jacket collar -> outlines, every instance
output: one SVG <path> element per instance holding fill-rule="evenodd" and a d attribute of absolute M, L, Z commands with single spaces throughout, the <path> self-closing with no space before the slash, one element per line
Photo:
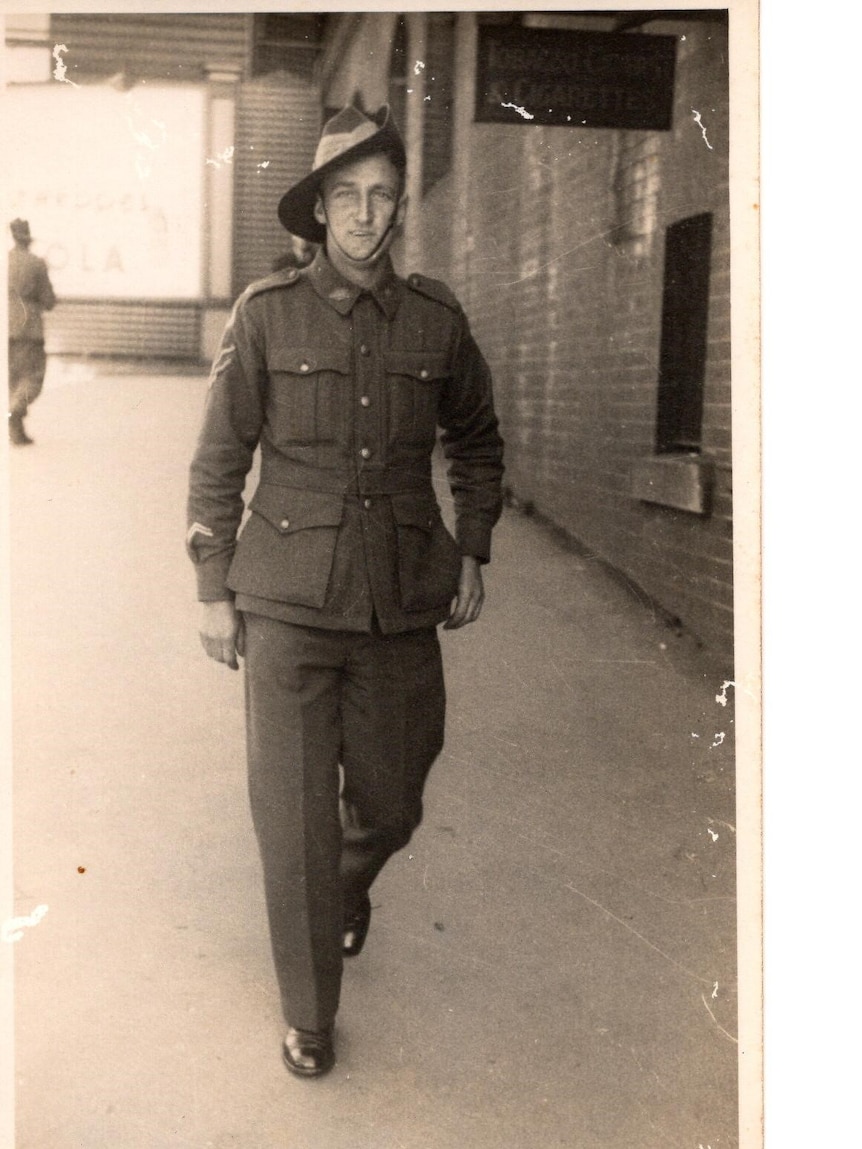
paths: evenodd
<path fill-rule="evenodd" d="M 393 319 L 398 309 L 399 295 L 397 278 L 388 255 L 381 261 L 379 274 L 372 288 L 363 288 L 345 279 L 333 266 L 321 246 L 306 274 L 318 296 L 343 315 L 349 314 L 361 294 L 366 291 L 371 295 L 389 320 Z"/>

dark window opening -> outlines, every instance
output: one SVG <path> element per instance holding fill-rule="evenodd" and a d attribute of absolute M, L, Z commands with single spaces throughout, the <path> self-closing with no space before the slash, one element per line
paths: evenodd
<path fill-rule="evenodd" d="M 656 439 L 656 451 L 661 454 L 673 452 L 699 453 L 701 448 L 704 386 L 706 366 L 712 224 L 712 213 L 704 213 L 678 222 L 667 228 L 665 254 Z"/>

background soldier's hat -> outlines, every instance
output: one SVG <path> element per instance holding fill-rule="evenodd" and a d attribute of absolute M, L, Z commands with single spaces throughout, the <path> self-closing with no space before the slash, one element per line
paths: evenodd
<path fill-rule="evenodd" d="M 327 229 L 314 218 L 314 207 L 323 179 L 339 166 L 381 152 L 387 154 L 398 169 L 403 171 L 406 166 L 406 151 L 388 105 L 383 105 L 375 114 L 367 115 L 355 107 L 349 106 L 341 110 L 324 125 L 313 162 L 312 172 L 288 191 L 279 202 L 278 215 L 281 223 L 289 231 L 314 243 L 324 243 Z"/>
<path fill-rule="evenodd" d="M 17 242 L 32 242 L 32 238 L 30 230 L 29 222 L 21 218 L 17 218 L 9 224 L 13 239 Z"/>

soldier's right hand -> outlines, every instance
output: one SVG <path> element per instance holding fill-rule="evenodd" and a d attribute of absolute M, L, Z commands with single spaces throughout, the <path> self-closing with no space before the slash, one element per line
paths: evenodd
<path fill-rule="evenodd" d="M 214 660 L 225 664 L 232 669 L 238 669 L 237 655 L 244 655 L 244 631 L 242 618 L 232 601 L 202 602 L 201 607 L 200 637 L 206 654 Z"/>

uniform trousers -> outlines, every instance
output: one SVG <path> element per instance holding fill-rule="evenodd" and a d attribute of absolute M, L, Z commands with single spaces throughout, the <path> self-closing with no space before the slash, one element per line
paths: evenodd
<path fill-rule="evenodd" d="M 287 1024 L 304 1029 L 323 1030 L 333 1023 L 338 1007 L 342 973 L 342 937 L 345 919 L 364 899 L 375 878 L 391 854 L 405 846 L 423 817 L 422 795 L 429 769 L 443 746 L 445 699 L 441 653 L 435 627 L 391 635 L 310 628 L 244 612 L 247 739 L 250 806 L 261 857 L 274 963 Z"/>
<path fill-rule="evenodd" d="M 9 411 L 13 418 L 20 419 L 26 416 L 29 405 L 40 395 L 43 388 L 47 359 L 43 342 L 27 339 L 8 339 L 8 358 Z"/>

